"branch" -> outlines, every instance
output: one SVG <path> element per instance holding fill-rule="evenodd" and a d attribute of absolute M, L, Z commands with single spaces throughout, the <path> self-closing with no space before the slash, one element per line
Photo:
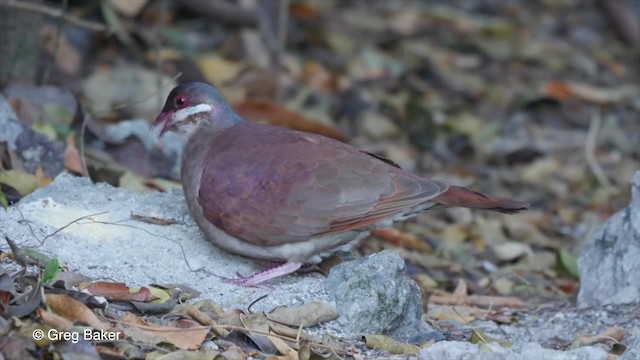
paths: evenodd
<path fill-rule="evenodd" d="M 104 24 L 80 19 L 72 15 L 65 14 L 63 10 L 48 6 L 36 3 L 14 0 L 0 0 L 0 7 L 4 7 L 30 11 L 40 13 L 55 18 L 62 18 L 69 23 L 95 31 L 105 31 L 108 29 Z"/>

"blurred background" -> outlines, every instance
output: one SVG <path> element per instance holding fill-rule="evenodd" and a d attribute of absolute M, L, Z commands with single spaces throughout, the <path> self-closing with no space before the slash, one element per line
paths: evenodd
<path fill-rule="evenodd" d="M 452 209 L 417 217 L 392 231 L 382 232 L 360 246 L 363 254 L 395 247 L 410 263 L 410 271 L 423 289 L 454 289 L 458 278 L 465 279 L 472 293 L 525 296 L 531 301 L 574 297 L 578 284 L 575 255 L 597 225 L 628 202 L 630 177 L 640 168 L 640 2 L 619 0 L 461 1 L 146 0 L 52 1 L 0 0 L 0 86 L 5 101 L 0 101 L 0 202 L 7 207 L 65 170 L 135 191 L 162 191 L 179 187 L 180 142 L 169 135 L 158 143 L 148 135 L 148 126 L 159 112 L 170 90 L 179 82 L 202 81 L 215 85 L 238 113 L 246 119 L 327 135 L 387 158 L 415 173 L 488 193 L 530 202 L 532 210 L 513 216 Z"/>

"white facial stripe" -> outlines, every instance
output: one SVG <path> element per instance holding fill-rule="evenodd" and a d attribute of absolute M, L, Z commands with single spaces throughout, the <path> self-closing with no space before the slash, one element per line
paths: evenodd
<path fill-rule="evenodd" d="M 207 104 L 199 104 L 199 105 L 187 107 L 186 108 L 175 111 L 173 118 L 174 122 L 180 122 L 186 119 L 190 116 L 201 113 L 208 112 L 212 110 L 211 106 Z"/>

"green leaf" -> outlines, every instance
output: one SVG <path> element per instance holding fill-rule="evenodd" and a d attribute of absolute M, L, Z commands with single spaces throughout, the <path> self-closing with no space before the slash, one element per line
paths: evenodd
<path fill-rule="evenodd" d="M 495 339 L 490 337 L 479 330 L 473 328 L 472 335 L 469 341 L 473 344 L 478 344 L 497 343 L 504 348 L 513 346 L 512 342 L 505 340 Z M 491 351 L 488 347 L 485 349 Z"/>
<path fill-rule="evenodd" d="M 5 209 L 7 209 L 9 205 L 6 196 L 2 190 L 0 188 L 0 205 Z"/>
<path fill-rule="evenodd" d="M 38 185 L 38 181 L 36 176 L 32 174 L 16 170 L 7 170 L 3 171 L 0 171 L 0 183 L 10 186 L 16 190 L 23 196 L 28 194 L 32 192 L 36 189 Z"/>
<path fill-rule="evenodd" d="M 43 284 L 47 284 L 51 282 L 55 277 L 59 271 L 59 263 L 57 258 L 52 258 L 51 260 L 47 262 L 43 272 Z"/>
<path fill-rule="evenodd" d="M 52 258 L 39 251 L 29 248 L 23 248 L 25 249 L 20 249 L 20 255 L 29 259 L 33 261 L 39 265 L 40 266 L 45 266 L 47 265 L 55 259 Z"/>
<path fill-rule="evenodd" d="M 567 251 L 563 250 L 559 250 L 556 254 L 557 266 L 557 270 L 562 273 L 567 274 L 576 279 L 579 279 L 579 274 L 577 265 L 577 261 L 574 255 Z"/>

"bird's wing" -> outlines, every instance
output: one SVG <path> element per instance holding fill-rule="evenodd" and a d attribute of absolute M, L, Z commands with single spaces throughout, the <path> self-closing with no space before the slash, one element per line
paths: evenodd
<path fill-rule="evenodd" d="M 377 222 L 388 216 L 432 199 L 446 190 L 447 185 L 415 176 L 333 139 L 269 126 L 243 123 L 228 130 L 213 141 L 202 174 L 198 199 L 206 218 L 218 227 L 233 236 L 258 245 L 269 246 L 308 240 L 311 236 L 355 229 Z"/>

